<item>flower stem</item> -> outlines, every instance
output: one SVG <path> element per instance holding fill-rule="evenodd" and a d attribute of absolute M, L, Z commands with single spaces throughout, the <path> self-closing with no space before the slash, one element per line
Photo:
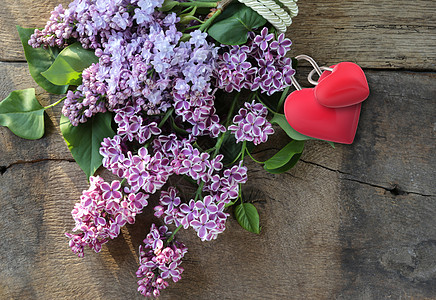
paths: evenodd
<path fill-rule="evenodd" d="M 173 106 L 171 109 L 170 107 L 169 111 L 168 109 L 164 117 L 160 122 L 158 126 L 160 128 L 162 127 L 167 120 L 172 114 L 174 110 Z"/>
<path fill-rule="evenodd" d="M 246 143 L 246 141 L 243 141 L 243 143 L 241 151 L 241 158 L 242 162 L 244 158 L 246 152 L 249 152 L 245 150 L 247 150 Z"/>
<path fill-rule="evenodd" d="M 220 15 L 227 5 L 228 5 L 233 1 L 231 0 L 222 0 L 213 4 L 216 4 L 216 10 L 199 29 L 203 32 L 207 31 L 207 30 L 212 24 L 216 18 Z"/>
<path fill-rule="evenodd" d="M 216 18 L 221 14 L 222 10 L 217 9 L 213 14 L 207 21 L 200 26 L 199 30 L 203 32 L 207 31 L 207 30 L 211 25 Z"/>
<path fill-rule="evenodd" d="M 205 183 L 204 182 L 203 180 L 197 189 L 194 199 L 194 201 L 197 201 L 199 197 L 200 197 Z"/>
<path fill-rule="evenodd" d="M 166 241 L 165 244 L 166 246 L 174 239 L 175 235 L 183 226 L 184 225 L 179 225 L 171 235 Z"/>
<path fill-rule="evenodd" d="M 61 99 L 54 103 L 49 105 L 49 106 L 43 108 L 46 109 L 53 107 L 57 105 L 61 102 L 67 98 L 67 96 L 66 96 L 62 98 Z"/>
<path fill-rule="evenodd" d="M 193 1 L 189 2 L 179 2 L 178 1 L 177 6 L 186 7 L 193 7 L 210 8 L 215 8 L 218 6 L 219 2 L 206 2 L 196 1 Z"/>
<path fill-rule="evenodd" d="M 277 112 L 280 111 L 281 106 L 282 108 L 283 103 L 287 97 L 290 87 L 291 86 L 287 86 L 282 93 L 282 94 L 277 106 Z"/>
<path fill-rule="evenodd" d="M 238 93 L 233 100 L 230 108 L 228 112 L 227 117 L 225 124 L 226 130 L 232 119 L 233 112 L 237 102 L 238 102 L 239 96 L 240 94 Z M 227 133 L 223 132 L 225 133 L 221 133 L 220 137 L 219 137 L 215 146 L 215 150 L 212 158 L 215 158 L 218 154 L 220 150 L 220 148 L 224 140 L 225 134 Z"/>
<path fill-rule="evenodd" d="M 246 149 L 246 153 L 250 156 L 251 159 L 257 163 L 262 164 L 266 163 L 264 162 L 259 161 L 255 159 L 254 159 L 250 152 L 249 153 L 248 149 Z"/>
<path fill-rule="evenodd" d="M 268 109 L 268 111 L 272 113 L 272 114 L 276 114 L 278 113 L 273 110 L 267 105 L 262 101 L 259 95 L 256 95 L 257 100 Z"/>

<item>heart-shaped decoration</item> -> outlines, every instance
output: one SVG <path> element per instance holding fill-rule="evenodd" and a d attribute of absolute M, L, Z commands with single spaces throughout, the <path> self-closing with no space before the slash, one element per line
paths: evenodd
<path fill-rule="evenodd" d="M 286 118 L 291 127 L 302 134 L 319 139 L 340 143 L 349 144 L 353 142 L 357 128 L 361 107 L 361 103 L 341 108 L 329 108 L 320 104 L 315 97 L 314 88 L 298 90 L 291 93 L 287 98 L 284 106 L 284 110 Z"/>
<path fill-rule="evenodd" d="M 331 67 L 334 71 L 324 71 L 318 81 L 318 84 L 315 88 L 315 97 L 321 105 L 332 108 L 339 108 L 354 105 L 363 101 L 369 96 L 369 89 L 366 77 L 362 69 L 356 64 L 349 62 L 343 62 Z"/>

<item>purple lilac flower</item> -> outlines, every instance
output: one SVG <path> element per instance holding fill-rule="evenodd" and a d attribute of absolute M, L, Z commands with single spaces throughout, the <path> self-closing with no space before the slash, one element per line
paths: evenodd
<path fill-rule="evenodd" d="M 274 34 L 268 34 L 268 30 L 266 27 L 262 29 L 260 35 L 256 36 L 253 41 L 257 44 L 262 51 L 265 51 L 268 47 L 269 46 L 268 42 L 272 40 L 274 36 Z"/>
<path fill-rule="evenodd" d="M 83 250 L 85 246 L 88 246 L 96 252 L 100 252 L 102 245 L 112 239 L 118 236 L 120 232 L 120 228 L 127 223 L 134 224 L 136 214 L 141 213 L 143 208 L 148 205 L 148 200 L 149 195 L 139 192 L 135 194 L 131 193 L 125 196 L 119 191 L 121 186 L 119 181 L 114 181 L 110 184 L 105 182 L 100 176 L 91 176 L 89 189 L 82 192 L 81 201 L 77 203 L 72 211 L 72 215 L 75 222 L 75 226 L 72 230 L 73 232 L 80 231 L 78 234 L 64 233 L 70 240 L 69 244 L 73 252 L 80 257 L 84 256 Z"/>
<path fill-rule="evenodd" d="M 260 35 L 255 36 L 252 33 L 248 42 L 245 46 L 226 46 L 229 50 L 220 55 L 215 75 L 217 79 L 217 86 L 227 92 L 238 91 L 244 88 L 253 91 L 260 90 L 260 92 L 270 95 L 276 92 L 281 91 L 292 84 L 291 77 L 296 73 L 292 66 L 292 60 L 284 56 L 290 49 L 292 42 L 281 33 L 275 41 L 273 40 L 274 34 L 268 34 L 267 28 L 263 28 Z"/>
<path fill-rule="evenodd" d="M 166 226 L 162 226 L 158 229 L 155 224 L 152 224 L 150 231 L 146 238 L 143 241 L 145 245 L 140 245 L 139 250 L 140 255 L 139 257 L 140 265 L 136 273 L 137 277 L 141 278 L 138 282 L 138 291 L 143 295 L 147 297 L 157 297 L 160 295 L 160 291 L 166 288 L 170 284 L 164 279 L 172 279 L 174 283 L 181 279 L 180 278 L 184 270 L 180 265 L 184 256 L 188 250 L 183 243 L 173 240 L 167 244 L 167 240 L 171 234 Z"/>
<path fill-rule="evenodd" d="M 180 220 L 183 215 L 179 211 L 179 207 L 181 203 L 181 199 L 177 195 L 177 190 L 173 187 L 169 187 L 168 191 L 162 191 L 159 201 L 159 205 L 154 208 L 156 217 L 162 217 L 164 214 L 164 220 L 165 224 L 170 224 L 174 223 L 176 227 L 177 226 L 181 225 Z"/>
<path fill-rule="evenodd" d="M 267 113 L 267 109 L 262 104 L 253 102 L 251 104 L 247 102 L 244 104 L 246 108 L 241 108 L 238 113 L 233 120 L 233 125 L 229 126 L 229 130 L 235 135 L 237 142 L 244 141 L 248 141 L 252 142 L 256 145 L 266 142 L 268 135 L 275 133 L 272 126 L 266 119 Z"/>
<path fill-rule="evenodd" d="M 278 36 L 276 41 L 271 42 L 270 48 L 277 51 L 278 55 L 282 57 L 289 51 L 292 44 L 291 40 L 285 38 L 285 36 L 283 33 Z"/>

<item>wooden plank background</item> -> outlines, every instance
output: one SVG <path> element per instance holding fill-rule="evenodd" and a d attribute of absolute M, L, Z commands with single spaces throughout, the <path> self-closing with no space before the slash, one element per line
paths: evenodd
<path fill-rule="evenodd" d="M 435 153 L 436 109 L 436 1 L 429 0 L 335 1 L 300 0 L 300 13 L 287 33 L 294 43 L 293 55 L 304 53 L 311 55 L 322 64 L 332 64 L 342 61 L 355 61 L 365 68 L 372 93 L 363 105 L 357 135 L 353 145 L 337 145 L 336 150 L 321 142 L 309 142 L 301 161 L 293 170 L 281 175 L 269 175 L 258 165 L 249 161 L 249 182 L 245 185 L 258 193 L 254 204 L 260 212 L 262 229 L 261 235 L 251 234 L 241 229 L 233 217 L 228 220 L 226 231 L 214 242 L 202 243 L 190 229 L 177 235 L 189 248 L 181 281 L 171 285 L 163 294 L 164 299 L 436 299 L 436 164 Z M 139 216 L 135 225 L 125 226 L 119 238 L 106 244 L 99 255 L 87 250 L 84 260 L 73 255 L 63 234 L 74 226 L 69 212 L 87 185 L 85 176 L 73 161 L 58 131 L 58 109 L 48 111 L 47 132 L 41 140 L 27 141 L 14 136 L 7 128 L 0 127 L 0 299 L 142 299 L 136 291 L 136 272 L 138 261 L 138 247 L 154 219 L 150 210 Z M 12 90 L 36 86 L 28 71 L 14 25 L 42 27 L 58 0 L 3 0 L 0 7 L 0 99 L 5 98 Z M 266 159 L 283 140 L 279 133 L 257 156 Z M 46 104 L 55 100 L 37 87 L 39 100 Z"/>

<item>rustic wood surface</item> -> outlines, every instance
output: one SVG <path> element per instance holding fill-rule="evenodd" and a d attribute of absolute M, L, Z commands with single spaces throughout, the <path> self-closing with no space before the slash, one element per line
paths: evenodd
<path fill-rule="evenodd" d="M 270 175 L 260 166 L 248 161 L 249 176 L 248 188 L 258 193 L 254 204 L 260 212 L 262 231 L 258 236 L 242 230 L 232 216 L 228 221 L 227 229 L 216 241 L 202 243 L 191 230 L 181 231 L 178 236 L 189 248 L 181 281 L 171 285 L 163 294 L 164 299 L 436 299 L 436 159 L 435 142 L 436 120 L 436 30 L 436 1 L 324 1 L 300 0 L 300 13 L 288 33 L 295 45 L 293 54 L 308 53 L 324 64 L 332 64 L 345 60 L 357 62 L 366 68 L 371 94 L 363 105 L 357 135 L 353 145 L 338 145 L 333 149 L 325 143 L 309 142 L 301 161 L 293 170 L 281 175 Z M 73 255 L 63 234 L 74 226 L 69 212 L 87 185 L 85 176 L 74 162 L 58 131 L 58 107 L 48 112 L 46 135 L 40 140 L 28 141 L 16 137 L 6 128 L 0 126 L 0 299 L 142 299 L 136 291 L 136 272 L 138 261 L 138 247 L 154 219 L 150 210 L 138 217 L 136 224 L 124 227 L 121 236 L 105 245 L 100 255 L 87 251 L 83 260 Z M 36 86 L 29 74 L 14 26 L 43 26 L 50 10 L 57 4 L 59 0 L 2 0 L 0 14 L 0 99 L 5 98 L 12 90 Z M 280 134 L 257 154 L 260 159 L 267 158 L 282 141 Z M 46 104 L 55 99 L 37 88 L 39 100 Z"/>

